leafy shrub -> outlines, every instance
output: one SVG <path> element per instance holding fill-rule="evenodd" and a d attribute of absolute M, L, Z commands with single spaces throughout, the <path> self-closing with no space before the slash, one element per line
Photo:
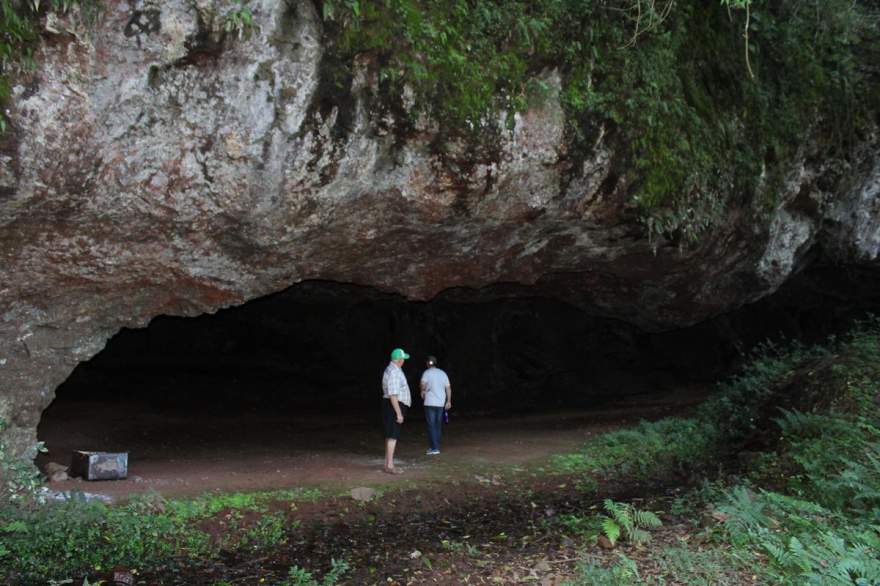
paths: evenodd
<path fill-rule="evenodd" d="M 717 395 L 702 405 L 694 419 L 670 419 L 636 426 L 593 439 L 582 453 L 561 458 L 556 464 L 572 472 L 614 474 L 659 475 L 690 465 L 699 468 L 726 451 L 735 451 L 756 435 L 775 439 L 760 459 L 761 469 L 750 479 L 772 484 L 763 488 L 742 480 L 723 490 L 714 485 L 687 495 L 688 505 L 672 504 L 679 514 L 693 514 L 695 502 L 712 503 L 712 518 L 720 522 L 715 536 L 727 545 L 712 553 L 715 563 L 727 573 L 724 583 L 739 584 L 739 571 L 761 577 L 761 583 L 833 585 L 880 585 L 880 407 L 876 395 L 880 384 L 880 321 L 872 317 L 855 325 L 848 335 L 830 339 L 826 345 L 808 348 L 796 343 L 762 346 L 752 361 L 736 376 L 720 386 Z M 622 578 L 623 567 L 601 567 L 594 562 L 584 568 L 577 583 L 640 583 L 632 574 Z M 626 532 L 627 516 L 611 514 L 606 534 L 610 537 Z M 667 551 L 650 553 L 654 565 L 673 565 Z M 681 430 L 694 434 L 696 449 L 688 456 L 688 435 Z M 777 409 L 779 404 L 799 404 L 809 410 Z M 717 583 L 698 575 L 693 583 Z"/>
<path fill-rule="evenodd" d="M 37 508 L 5 513 L 0 520 L 6 546 L 10 555 L 12 576 L 25 583 L 51 580 L 77 574 L 85 574 L 118 565 L 137 566 L 148 560 L 156 562 L 182 554 L 200 558 L 208 552 L 208 536 L 189 526 L 184 519 L 145 510 L 136 504 L 126 507 L 109 507 L 99 502 L 72 501 Z"/>
<path fill-rule="evenodd" d="M 778 403 L 780 390 L 785 389 L 799 370 L 830 355 L 830 350 L 820 345 L 808 348 L 794 341 L 780 345 L 769 342 L 760 345 L 753 351 L 751 360 L 740 372 L 720 385 L 716 394 L 699 409 L 698 417 L 711 423 L 726 442 L 739 442 L 757 430 L 762 413 L 774 410 L 772 403 Z"/>
<path fill-rule="evenodd" d="M 261 515 L 255 525 L 247 530 L 242 540 L 241 545 L 249 544 L 254 549 L 278 545 L 286 542 L 287 528 L 287 521 L 286 517 L 282 512 L 277 513 Z"/>
<path fill-rule="evenodd" d="M 777 406 L 782 402 L 810 404 L 826 404 L 836 407 L 847 406 L 859 413 L 875 410 L 878 384 L 880 380 L 880 321 L 872 317 L 857 324 L 846 337 L 829 339 L 828 344 L 806 347 L 796 342 L 781 344 L 766 343 L 757 347 L 750 361 L 735 375 L 718 386 L 718 391 L 699 408 L 694 418 L 671 417 L 600 435 L 589 441 L 579 453 L 557 456 L 553 461 L 554 468 L 563 472 L 639 478 L 651 478 L 674 472 L 680 473 L 703 468 L 717 459 L 720 453 L 734 451 L 756 433 L 767 433 L 774 423 L 785 426 L 785 414 L 781 420 L 768 415 L 781 413 Z M 875 425 L 861 415 L 858 419 L 824 419 L 810 429 L 821 429 L 838 451 L 815 443 L 815 449 L 823 454 L 843 456 L 839 449 L 848 446 L 844 454 L 877 453 L 862 441 L 864 437 L 878 438 Z M 867 469 L 875 465 L 871 458 L 855 466 L 864 474 L 874 473 Z M 843 472 L 846 462 L 838 460 L 834 469 Z M 793 442 L 795 416 L 787 431 Z"/>

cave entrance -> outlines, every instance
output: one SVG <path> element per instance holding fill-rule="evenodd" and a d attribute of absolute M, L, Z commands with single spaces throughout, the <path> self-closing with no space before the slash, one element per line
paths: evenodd
<path fill-rule="evenodd" d="M 152 489 L 171 494 L 192 494 L 214 489 L 235 490 L 263 489 L 329 482 L 381 482 L 382 443 L 379 416 L 380 379 L 391 349 L 402 346 L 413 356 L 404 367 L 415 399 L 397 454 L 414 478 L 476 464 L 527 462 L 530 458 L 575 448 L 591 434 L 619 424 L 680 411 L 704 398 L 711 382 L 734 363 L 741 350 L 769 334 L 819 323 L 796 302 L 800 294 L 777 294 L 773 299 L 694 327 L 656 334 L 546 298 L 467 299 L 467 292 L 449 292 L 430 302 L 413 302 L 369 288 L 329 282 L 307 282 L 243 305 L 195 318 L 158 317 L 145 329 L 120 331 L 94 359 L 80 365 L 56 391 L 56 400 L 44 413 L 37 434 L 50 450 L 36 461 L 45 471 L 49 462 L 67 464 L 73 450 L 124 451 L 129 453 L 129 479 L 110 483 L 57 482 L 58 489 L 76 488 L 120 495 Z M 428 354 L 435 355 L 452 380 L 454 394 L 450 425 L 446 426 L 442 459 L 425 458 L 426 436 L 417 385 Z M 821 302 L 813 310 L 829 313 Z"/>

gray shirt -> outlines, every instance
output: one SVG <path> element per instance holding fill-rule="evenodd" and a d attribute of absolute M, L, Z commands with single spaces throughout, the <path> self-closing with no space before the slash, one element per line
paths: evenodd
<path fill-rule="evenodd" d="M 397 396 L 399 402 L 409 407 L 411 406 L 411 395 L 407 380 L 401 368 L 391 361 L 384 371 L 382 380 L 383 398 L 388 398 L 393 395 Z"/>
<path fill-rule="evenodd" d="M 442 370 L 436 367 L 431 367 L 424 372 L 421 378 L 421 382 L 424 386 L 426 390 L 424 405 L 431 407 L 441 407 L 445 406 L 446 400 L 446 387 L 451 385 L 446 373 Z"/>

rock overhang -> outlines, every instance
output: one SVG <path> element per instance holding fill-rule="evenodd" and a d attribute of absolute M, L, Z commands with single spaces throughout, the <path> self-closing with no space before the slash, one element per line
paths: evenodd
<path fill-rule="evenodd" d="M 19 448 L 28 445 L 40 413 L 74 365 L 93 356 L 120 327 L 141 327 L 158 315 L 199 315 L 275 292 L 305 280 L 322 279 L 366 285 L 425 301 L 451 289 L 475 299 L 496 295 L 549 296 L 656 331 L 690 325 L 770 294 L 823 250 L 841 261 L 877 268 L 879 171 L 875 136 L 869 136 L 844 170 L 820 163 L 806 144 L 769 219 L 750 208 L 732 209 L 698 245 L 679 247 L 673 242 L 648 242 L 627 204 L 628 185 L 613 144 L 602 131 L 583 161 L 568 158 L 556 71 L 542 74 L 551 91 L 496 138 L 491 159 L 467 160 L 473 155 L 463 143 L 437 153 L 438 124 L 422 120 L 402 138 L 389 130 L 395 119 L 377 120 L 370 105 L 377 94 L 368 58 L 359 63 L 345 98 L 321 104 L 322 30 L 312 3 L 263 0 L 256 7 L 257 26 L 248 41 L 221 43 L 204 3 L 175 0 L 164 3 L 113 3 L 92 38 L 47 42 L 38 55 L 37 71 L 13 92 L 15 125 L 4 141 L 0 193 L 0 365 L 2 398 Z"/>

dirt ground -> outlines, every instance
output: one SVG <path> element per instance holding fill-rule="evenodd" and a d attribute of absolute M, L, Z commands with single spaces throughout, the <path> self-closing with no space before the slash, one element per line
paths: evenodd
<path fill-rule="evenodd" d="M 591 435 L 644 419 L 652 419 L 681 411 L 705 397 L 703 389 L 691 389 L 671 394 L 630 397 L 595 409 L 503 416 L 453 411 L 442 438 L 442 455 L 425 456 L 426 438 L 424 419 L 418 409 L 411 410 L 398 446 L 397 459 L 405 474 L 392 477 L 382 472 L 382 445 L 378 409 L 373 412 L 321 414 L 245 411 L 238 413 L 184 413 L 133 402 L 57 402 L 44 415 L 38 432 L 49 451 L 36 461 L 43 469 L 49 461 L 67 465 L 73 450 L 120 451 L 129 452 L 129 476 L 126 480 L 90 482 L 74 479 L 49 484 L 54 491 L 75 489 L 122 499 L 131 494 L 155 491 L 165 496 L 196 495 L 211 491 L 247 491 L 302 487 L 346 488 L 428 480 L 439 481 L 467 477 L 494 465 L 530 464 L 552 454 L 576 450 Z"/>
<path fill-rule="evenodd" d="M 577 565 L 586 558 L 614 562 L 621 552 L 634 559 L 644 559 L 645 551 L 621 546 L 611 551 L 588 544 L 565 528 L 566 515 L 594 515 L 605 497 L 635 502 L 651 497 L 654 510 L 663 509 L 661 501 L 681 494 L 681 479 L 652 479 L 649 484 L 625 481 L 603 482 L 587 493 L 579 484 L 580 477 L 547 474 L 540 467 L 550 455 L 578 450 L 590 436 L 639 421 L 685 413 L 706 397 L 706 389 L 693 388 L 673 393 L 629 397 L 591 409 L 510 415 L 453 412 L 444 432 L 441 456 L 426 456 L 425 425 L 417 409 L 410 412 L 400 444 L 398 464 L 405 474 L 394 476 L 382 473 L 382 446 L 378 410 L 357 413 L 315 414 L 243 410 L 239 413 L 185 413 L 132 402 L 59 402 L 46 412 L 38 432 L 50 451 L 37 459 L 40 466 L 52 461 L 66 463 L 73 449 L 129 451 L 129 478 L 121 481 L 89 482 L 76 479 L 50 484 L 56 490 L 76 489 L 124 500 L 130 494 L 153 490 L 167 497 L 205 493 L 318 487 L 327 490 L 321 498 L 292 504 L 283 500 L 274 501 L 269 512 L 284 516 L 284 536 L 269 548 L 243 547 L 227 540 L 260 523 L 259 513 L 220 512 L 199 525 L 219 549 L 219 555 L 202 561 L 182 556 L 163 566 L 148 568 L 119 568 L 97 577 L 111 581 L 118 570 L 143 586 L 235 584 L 256 586 L 285 583 L 291 568 L 304 568 L 320 577 L 330 570 L 333 560 L 345 560 L 349 567 L 340 584 L 377 585 L 535 584 L 557 586 L 578 575 Z M 670 518 L 655 535 L 655 543 L 681 544 L 692 530 L 684 521 Z M 363 486 L 379 488 L 378 496 L 365 503 L 354 499 L 348 490 Z M 723 584 L 748 584 L 748 577 L 733 576 Z"/>

